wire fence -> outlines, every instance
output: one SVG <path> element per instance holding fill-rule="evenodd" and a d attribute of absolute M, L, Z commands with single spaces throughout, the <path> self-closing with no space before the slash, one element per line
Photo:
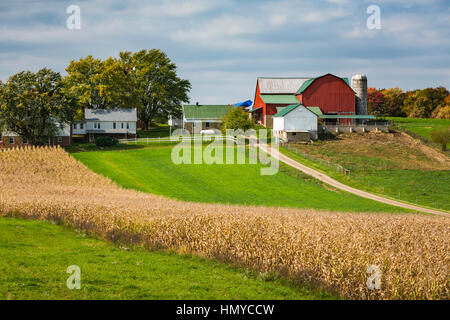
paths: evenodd
<path fill-rule="evenodd" d="M 326 166 L 346 175 L 350 174 L 351 170 L 344 167 L 340 165 L 311 155 L 291 146 L 287 143 L 283 143 L 282 146 L 292 152 L 305 158 L 318 163 Z"/>

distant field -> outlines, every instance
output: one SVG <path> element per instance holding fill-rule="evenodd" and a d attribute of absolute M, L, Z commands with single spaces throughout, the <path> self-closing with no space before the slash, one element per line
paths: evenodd
<path fill-rule="evenodd" d="M 83 232 L 76 232 L 48 222 L 0 218 L 0 294 L 0 299 L 190 299 L 325 299 L 333 296 L 292 285 L 288 281 L 269 275 L 261 275 L 212 260 L 191 256 L 159 251 L 146 251 L 141 248 L 133 248 L 126 250 L 107 242 L 88 237 Z M 65 272 L 69 265 L 78 265 L 81 270 L 81 290 L 69 290 L 66 286 L 66 280 L 70 275 Z"/>
<path fill-rule="evenodd" d="M 450 159 L 436 150 L 415 142 L 407 136 L 396 134 L 350 134 L 340 135 L 338 139 L 306 145 L 290 146 L 291 150 L 282 148 L 283 152 L 300 162 L 325 172 L 338 180 L 351 186 L 371 192 L 386 195 L 392 198 L 440 209 L 450 210 Z M 321 160 L 340 165 L 351 171 L 346 175 L 316 161 L 312 161 L 299 154 L 295 153 L 296 149 L 300 151 Z"/>
<path fill-rule="evenodd" d="M 336 211 L 365 212 L 406 212 L 403 209 L 383 204 L 329 188 L 309 177 L 285 165 L 280 164 L 280 172 L 272 176 L 261 176 L 260 171 L 261 165 L 240 164 L 228 165 L 187 164 L 175 165 L 171 160 L 171 154 L 172 146 L 158 144 L 140 149 L 121 151 L 110 151 L 82 152 L 71 154 L 95 172 L 105 175 L 124 187 L 187 201 L 236 204 L 320 209 Z"/>
<path fill-rule="evenodd" d="M 390 117 L 388 119 L 394 120 L 395 125 L 396 125 L 412 132 L 425 138 L 431 142 L 431 137 L 430 135 L 432 131 L 446 128 L 450 128 L 450 119 L 434 119 L 412 118 Z M 450 143 L 446 146 L 450 148 Z"/>

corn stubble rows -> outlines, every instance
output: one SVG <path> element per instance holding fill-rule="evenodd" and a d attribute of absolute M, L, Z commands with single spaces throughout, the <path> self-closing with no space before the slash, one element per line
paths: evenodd
<path fill-rule="evenodd" d="M 218 205 L 183 202 L 121 188 L 108 179 L 94 173 L 59 148 L 27 148 L 0 151 L 0 215 L 39 219 L 63 221 L 74 227 L 114 241 L 145 246 L 150 249 L 170 249 L 228 261 L 264 272 L 275 272 L 304 284 L 311 284 L 334 292 L 345 298 L 356 299 L 396 299 L 400 298 L 449 299 L 449 241 L 450 219 L 445 217 L 435 217 L 415 215 L 364 214 L 321 212 L 309 210 Z M 367 270 L 369 265 L 378 265 L 382 272 L 381 290 L 368 290 L 366 283 L 368 277 Z"/>

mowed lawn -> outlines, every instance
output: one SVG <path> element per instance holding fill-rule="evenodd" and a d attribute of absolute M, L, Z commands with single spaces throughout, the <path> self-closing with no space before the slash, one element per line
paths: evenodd
<path fill-rule="evenodd" d="M 140 149 L 82 152 L 71 154 L 77 159 L 81 161 L 92 170 L 110 178 L 125 188 L 129 188 L 182 200 L 198 202 L 306 208 L 339 211 L 366 212 L 405 212 L 405 210 L 359 197 L 340 191 L 331 189 L 316 180 L 280 163 L 280 170 L 276 175 L 264 176 L 260 174 L 261 164 L 211 164 L 187 164 L 175 165 L 171 159 L 172 145 L 157 145 L 147 146 Z"/>
<path fill-rule="evenodd" d="M 273 274 L 258 274 L 226 264 L 197 257 L 166 252 L 150 252 L 140 248 L 122 248 L 48 222 L 3 218 L 0 219 L 0 299 L 181 299 L 330 299 L 332 295 L 308 288 L 297 286 Z M 72 264 L 81 268 L 81 289 L 68 289 L 66 283 L 71 274 L 65 272 Z"/>

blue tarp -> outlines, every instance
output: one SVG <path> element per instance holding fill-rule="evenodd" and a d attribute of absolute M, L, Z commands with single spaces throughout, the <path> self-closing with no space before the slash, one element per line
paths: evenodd
<path fill-rule="evenodd" d="M 252 101 L 250 100 L 248 100 L 246 101 L 234 104 L 233 106 L 235 107 L 240 106 L 244 107 L 248 107 L 252 105 Z"/>

